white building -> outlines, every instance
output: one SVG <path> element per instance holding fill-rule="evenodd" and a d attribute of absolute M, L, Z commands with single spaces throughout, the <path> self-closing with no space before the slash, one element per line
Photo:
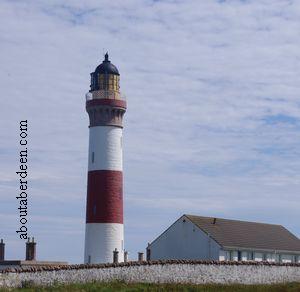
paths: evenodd
<path fill-rule="evenodd" d="M 147 250 L 147 260 L 176 259 L 205 260 L 220 260 L 247 261 L 251 260 L 256 261 L 263 261 L 289 263 L 300 263 L 300 240 L 281 225 L 277 225 L 224 219 L 189 215 L 183 215 L 159 236 L 148 245 Z"/>

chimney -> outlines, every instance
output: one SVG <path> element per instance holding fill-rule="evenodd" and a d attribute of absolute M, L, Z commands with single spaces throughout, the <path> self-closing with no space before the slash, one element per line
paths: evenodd
<path fill-rule="evenodd" d="M 151 260 L 151 255 L 150 244 L 149 242 L 146 250 L 146 260 L 149 261 Z"/>
<path fill-rule="evenodd" d="M 217 224 L 216 223 L 217 218 L 213 218 L 213 224 Z"/>
<path fill-rule="evenodd" d="M 36 259 L 36 242 L 34 242 L 34 237 L 32 237 L 32 241 L 31 242 L 29 237 L 28 240 L 26 243 L 26 260 L 29 261 L 35 261 Z"/>
<path fill-rule="evenodd" d="M 124 253 L 124 263 L 127 263 L 128 261 L 128 251 L 125 250 Z"/>
<path fill-rule="evenodd" d="M 142 252 L 138 252 L 138 261 L 141 262 L 144 260 L 144 253 Z"/>
<path fill-rule="evenodd" d="M 118 263 L 118 256 L 119 252 L 116 247 L 115 250 L 113 252 L 113 262 L 114 264 Z"/>
<path fill-rule="evenodd" d="M 0 244 L 0 261 L 4 261 L 5 259 L 5 242 L 4 244 L 3 239 L 1 239 Z"/>

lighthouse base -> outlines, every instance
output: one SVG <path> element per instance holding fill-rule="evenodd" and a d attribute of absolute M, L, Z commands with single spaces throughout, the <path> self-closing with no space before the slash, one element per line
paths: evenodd
<path fill-rule="evenodd" d="M 86 223 L 85 240 L 85 249 L 84 262 L 92 264 L 101 263 L 113 263 L 113 252 L 116 248 L 119 252 L 118 256 L 119 262 L 124 262 L 124 231 L 123 224 L 115 223 Z"/>

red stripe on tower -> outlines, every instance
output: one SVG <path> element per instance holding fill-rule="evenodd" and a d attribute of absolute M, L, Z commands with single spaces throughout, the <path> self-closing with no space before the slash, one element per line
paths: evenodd
<path fill-rule="evenodd" d="M 88 171 L 88 188 L 87 192 L 88 194 L 87 198 L 86 223 L 118 223 L 123 224 L 123 194 L 122 171 L 117 171 L 98 170 L 94 171 Z"/>

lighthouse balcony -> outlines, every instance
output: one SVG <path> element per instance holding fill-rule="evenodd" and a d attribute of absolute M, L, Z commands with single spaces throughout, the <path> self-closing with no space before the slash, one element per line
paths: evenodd
<path fill-rule="evenodd" d="M 95 90 L 97 91 L 88 92 L 86 95 L 86 101 L 97 99 L 107 99 L 120 100 L 124 100 L 125 102 L 126 98 L 125 95 L 124 95 L 117 91 L 113 90 Z"/>

